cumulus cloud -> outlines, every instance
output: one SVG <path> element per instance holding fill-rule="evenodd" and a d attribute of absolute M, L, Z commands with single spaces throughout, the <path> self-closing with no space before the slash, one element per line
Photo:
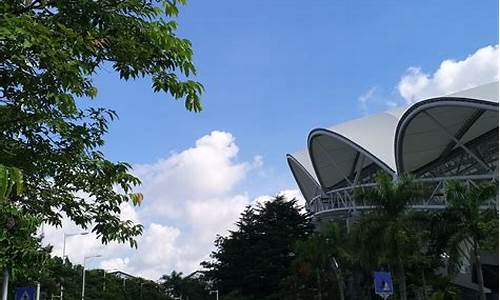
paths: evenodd
<path fill-rule="evenodd" d="M 100 263 L 100 267 L 108 272 L 118 270 L 128 270 L 129 258 L 127 257 L 125 258 L 114 258 L 105 260 Z"/>
<path fill-rule="evenodd" d="M 244 178 L 251 167 L 251 163 L 247 162 L 239 163 L 236 160 L 239 149 L 235 143 L 234 138 L 229 132 L 214 131 L 196 141 L 195 146 L 178 153 L 172 153 L 168 158 L 162 159 L 152 164 L 134 165 L 134 173 L 144 182 L 141 190 L 147 198 L 148 202 L 155 205 L 149 205 L 148 214 L 170 218 L 182 218 L 185 213 L 181 210 L 185 207 L 179 204 L 195 199 L 206 199 L 227 194 Z"/>
<path fill-rule="evenodd" d="M 498 45 L 482 47 L 463 60 L 448 59 L 443 61 L 435 72 L 431 74 L 425 72 L 419 67 L 410 67 L 402 77 L 397 87 L 400 94 L 405 100 L 409 104 L 422 99 L 448 94 L 498 80 L 498 66 L 499 52 Z"/>
<path fill-rule="evenodd" d="M 198 241 L 212 243 L 214 238 L 214 233 L 223 233 L 234 227 L 234 223 L 237 219 L 239 215 L 250 202 L 248 197 L 245 195 L 237 195 L 227 198 L 217 198 L 198 201 L 193 201 L 188 203 L 186 208 L 187 212 L 187 219 L 195 232 L 198 239 Z"/>
<path fill-rule="evenodd" d="M 250 161 L 238 161 L 239 149 L 231 133 L 219 131 L 214 131 L 197 140 L 194 146 L 179 152 L 174 152 L 152 164 L 138 164 L 133 166 L 133 173 L 142 179 L 143 184 L 138 191 L 144 194 L 144 200 L 141 207 L 134 207 L 127 203 L 121 205 L 121 218 L 139 222 L 145 226 L 143 235 L 138 238 L 138 249 L 131 249 L 126 245 L 114 243 L 103 245 L 97 240 L 95 234 L 68 238 L 66 245 L 66 253 L 74 263 L 81 263 L 84 255 L 101 254 L 103 259 L 92 261 L 89 265 L 97 266 L 109 270 L 118 270 L 156 280 L 163 274 L 176 270 L 188 273 L 197 269 L 201 261 L 206 260 L 213 247 L 213 242 L 217 234 L 226 234 L 227 230 L 233 228 L 241 212 L 252 202 L 245 191 L 235 191 L 235 187 L 244 180 L 248 173 L 261 168 L 263 164 L 263 156 L 257 155 Z M 54 245 L 54 254 L 60 256 L 62 251 L 62 230 L 51 227 L 45 227 L 45 242 Z M 64 232 L 81 232 L 81 229 L 65 218 L 63 224 Z"/>

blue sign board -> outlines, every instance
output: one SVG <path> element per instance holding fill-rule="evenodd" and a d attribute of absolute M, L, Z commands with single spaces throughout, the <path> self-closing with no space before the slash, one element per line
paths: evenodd
<path fill-rule="evenodd" d="M 374 277 L 375 293 L 381 296 L 385 299 L 389 296 L 393 294 L 394 290 L 393 289 L 393 284 L 391 274 L 390 272 L 374 272 Z"/>
<path fill-rule="evenodd" d="M 36 292 L 35 288 L 29 287 L 25 287 L 21 288 L 16 288 L 15 291 L 15 300 L 36 300 Z"/>

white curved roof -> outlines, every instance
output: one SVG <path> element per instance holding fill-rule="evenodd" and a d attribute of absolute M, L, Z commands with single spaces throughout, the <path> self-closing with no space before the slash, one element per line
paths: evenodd
<path fill-rule="evenodd" d="M 308 149 L 293 155 L 297 162 L 315 183 L 319 182 L 323 189 L 327 189 L 342 181 L 350 183 L 356 176 L 355 170 L 361 170 L 372 163 L 376 163 L 383 169 L 390 173 L 401 173 L 406 168 L 400 168 L 398 164 L 401 160 L 398 155 L 412 156 L 411 152 L 421 147 L 424 151 L 413 155 L 421 161 L 412 160 L 410 167 L 405 170 L 413 170 L 437 157 L 446 147 L 450 147 L 450 138 L 444 138 L 443 133 L 436 129 L 437 124 L 431 125 L 429 120 L 424 120 L 422 112 L 426 111 L 426 116 L 430 111 L 437 118 L 443 120 L 444 126 L 452 135 L 463 128 L 466 121 L 473 117 L 477 109 L 489 110 L 481 113 L 461 137 L 465 142 L 492 128 L 498 127 L 498 82 L 488 84 L 442 97 L 425 100 L 408 107 L 401 107 L 377 114 L 357 119 L 326 128 L 320 128 L 312 130 L 308 139 Z M 427 132 L 428 135 L 417 135 L 411 138 L 412 130 Z M 312 181 L 307 179 L 312 182 L 298 184 L 313 186 Z M 401 136 L 401 130 L 405 132 L 408 136 Z M 305 158 L 307 152 L 310 159 Z M 398 137 L 401 143 L 398 147 Z"/>
<path fill-rule="evenodd" d="M 465 98 L 481 100 L 493 102 L 499 102 L 499 82 L 497 81 L 483 85 L 458 92 L 450 94 L 446 97 Z"/>
<path fill-rule="evenodd" d="M 400 117 L 404 112 L 407 107 L 400 107 L 388 111 L 373 115 L 368 116 L 343 123 L 328 128 L 328 130 L 347 139 L 363 148 L 366 152 L 370 153 L 391 169 L 396 171 L 395 159 L 391 148 L 394 142 L 395 130 Z"/>
<path fill-rule="evenodd" d="M 461 147 L 475 138 L 498 128 L 498 82 L 495 82 L 440 98 L 430 99 L 419 102 L 409 108 L 401 118 L 398 125 L 395 143 L 395 151 L 398 173 L 413 172 L 440 158 L 446 157 L 453 150 Z M 488 167 L 484 166 L 486 172 Z"/>
<path fill-rule="evenodd" d="M 304 198 L 309 202 L 313 198 L 323 192 L 317 180 L 307 151 L 303 151 L 293 154 L 287 154 L 287 161 L 294 177 Z"/>

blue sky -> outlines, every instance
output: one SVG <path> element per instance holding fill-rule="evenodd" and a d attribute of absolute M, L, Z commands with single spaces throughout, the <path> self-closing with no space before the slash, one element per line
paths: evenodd
<path fill-rule="evenodd" d="M 257 154 L 263 155 L 266 166 L 276 175 L 277 186 L 256 182 L 257 193 L 270 193 L 292 182 L 286 167 L 284 154 L 303 148 L 308 131 L 314 127 L 330 125 L 362 115 L 355 100 L 374 85 L 392 98 L 395 86 L 408 66 L 419 66 L 430 71 L 436 69 L 441 61 L 448 58 L 464 58 L 480 47 L 498 43 L 498 1 L 297 1 L 214 1 L 192 0 L 181 9 L 179 35 L 192 41 L 200 80 L 207 89 L 203 96 L 204 110 L 199 114 L 185 112 L 181 103 L 173 103 L 167 95 L 152 93 L 149 79 L 121 83 L 113 73 L 103 72 L 98 79 L 99 95 L 96 101 L 117 110 L 121 119 L 113 125 L 107 139 L 106 153 L 113 159 L 141 163 L 151 162 L 175 150 L 191 146 L 195 140 L 213 130 L 229 130 L 236 138 L 241 150 L 240 157 L 246 159 Z"/>
<path fill-rule="evenodd" d="M 115 109 L 121 118 L 110 127 L 104 151 L 111 159 L 131 162 L 143 178 L 146 198 L 144 207 L 137 210 L 126 207 L 127 216 L 141 220 L 146 228 L 143 245 L 152 245 L 150 234 L 167 245 L 157 255 L 158 261 L 141 261 L 128 250 L 109 251 L 105 266 L 120 268 L 154 278 L 160 272 L 169 272 L 168 268 L 176 268 L 187 272 L 208 253 L 215 234 L 234 221 L 242 207 L 256 197 L 296 188 L 286 164 L 285 154 L 305 147 L 307 135 L 311 128 L 328 126 L 387 108 L 390 103 L 406 103 L 399 86 L 403 78 L 428 80 L 426 87 L 410 87 L 411 96 L 427 96 L 438 90 L 443 76 L 462 85 L 475 78 L 466 78 L 471 69 L 489 67 L 486 71 L 480 69 L 485 81 L 498 78 L 497 62 L 487 60 L 498 53 L 498 47 L 489 48 L 475 56 L 477 50 L 498 43 L 498 0 L 468 1 L 298 1 L 292 0 L 270 1 L 248 1 L 192 0 L 180 10 L 178 35 L 192 40 L 199 79 L 206 88 L 203 98 L 204 110 L 198 114 L 185 111 L 183 103 L 174 103 L 168 95 L 152 93 L 149 78 L 122 83 L 108 66 L 95 78 L 99 91 L 96 104 Z M 213 220 L 226 219 L 224 224 L 196 223 L 203 203 L 215 203 L 226 209 L 223 216 L 213 214 Z M 216 158 L 214 163 L 183 167 L 187 158 L 199 158 L 204 156 Z M 205 234 L 208 242 L 199 246 L 198 253 L 185 245 Z M 189 177 L 214 180 L 212 186 L 190 186 Z M 75 253 L 84 246 L 75 243 L 68 248 Z M 193 252 L 189 257 L 173 255 L 179 249 L 186 253 Z M 452 59 L 451 67 L 440 64 L 447 59 Z M 148 265 L 161 265 L 163 269 L 148 269 Z M 206 171 L 212 167 L 221 168 L 221 172 Z M 175 210 L 183 204 L 187 207 L 184 212 Z M 366 100 L 365 107 L 359 103 L 364 94 Z M 162 209 L 168 213 L 153 213 Z M 227 177 L 218 178 L 219 172 Z M 166 189 L 173 181 L 176 185 Z"/>

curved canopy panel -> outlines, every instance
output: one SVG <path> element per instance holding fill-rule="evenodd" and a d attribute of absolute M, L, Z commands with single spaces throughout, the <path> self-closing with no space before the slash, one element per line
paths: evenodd
<path fill-rule="evenodd" d="M 460 175 L 489 174 L 496 172 L 498 161 L 498 82 L 442 97 L 418 102 L 406 111 L 399 122 L 396 132 L 395 148 L 397 169 L 399 174 L 412 173 L 419 177 L 436 177 Z"/>
<path fill-rule="evenodd" d="M 307 151 L 303 151 L 292 155 L 288 154 L 287 157 L 288 164 L 302 194 L 308 203 L 315 197 L 321 194 L 322 192 L 321 188 L 318 183 L 313 171 L 312 165 L 308 155 Z"/>
<path fill-rule="evenodd" d="M 448 95 L 447 97 L 461 98 L 465 98 L 478 100 L 482 100 L 492 102 L 499 102 L 499 93 L 498 95 L 499 84 L 497 80 L 496 82 L 492 82 L 488 84 L 483 85 L 458 92 Z"/>
<path fill-rule="evenodd" d="M 321 186 L 325 189 L 337 188 L 362 182 L 375 174 L 377 170 L 382 169 L 393 175 L 396 168 L 393 150 L 394 135 L 399 116 L 404 112 L 403 107 L 393 110 L 343 123 L 327 129 L 315 129 L 310 133 L 308 142 L 309 152 L 313 166 Z"/>

